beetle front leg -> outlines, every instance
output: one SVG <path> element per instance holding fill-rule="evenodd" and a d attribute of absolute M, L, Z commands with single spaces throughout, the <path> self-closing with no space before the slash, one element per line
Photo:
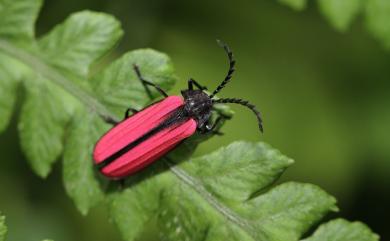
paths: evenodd
<path fill-rule="evenodd" d="M 201 86 L 198 82 L 191 78 L 191 79 L 188 80 L 188 88 L 189 90 L 193 90 L 193 85 L 194 85 L 201 90 L 207 90 L 207 87 L 203 86 Z"/>
<path fill-rule="evenodd" d="M 205 123 L 205 124 L 201 130 L 200 130 L 202 134 L 208 134 L 210 133 L 218 135 L 223 135 L 225 134 L 218 129 L 220 128 L 218 128 L 221 122 L 224 118 L 225 117 L 219 116 L 218 116 L 216 120 L 213 124 L 211 124 L 208 122 Z"/>
<path fill-rule="evenodd" d="M 221 126 L 220 125 L 223 119 L 224 119 L 226 118 L 222 116 L 218 116 L 216 120 L 213 125 L 209 127 L 209 131 L 214 134 L 218 135 L 220 136 L 225 134 L 219 130 Z"/>
<path fill-rule="evenodd" d="M 144 86 L 145 89 L 150 99 L 154 99 L 153 98 L 152 94 L 148 86 L 151 86 L 155 88 L 159 93 L 165 97 L 168 97 L 168 94 L 159 86 L 158 85 L 151 82 L 145 79 L 142 75 L 138 66 L 139 65 L 134 64 L 133 67 L 135 71 L 138 78 Z"/>

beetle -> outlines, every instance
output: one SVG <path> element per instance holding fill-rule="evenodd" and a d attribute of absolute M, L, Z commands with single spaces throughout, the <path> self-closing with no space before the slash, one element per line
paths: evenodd
<path fill-rule="evenodd" d="M 116 125 L 98 140 L 93 151 L 93 158 L 101 173 L 107 177 L 113 179 L 122 179 L 139 171 L 164 155 L 184 140 L 192 135 L 197 131 L 204 134 L 211 133 L 221 134 L 216 128 L 224 117 L 223 115 L 219 115 L 213 124 L 211 120 L 212 111 L 215 104 L 224 103 L 232 103 L 241 105 L 247 107 L 254 113 L 257 118 L 259 129 L 263 133 L 262 119 L 260 113 L 254 105 L 245 100 L 236 98 L 216 98 L 215 95 L 221 91 L 231 79 L 232 75 L 235 70 L 235 62 L 233 54 L 229 46 L 217 40 L 219 44 L 225 51 L 228 57 L 229 63 L 229 69 L 225 78 L 211 94 L 206 93 L 207 88 L 202 86 L 193 79 L 188 79 L 188 89 L 181 91 L 182 96 L 170 96 L 161 88 L 157 85 L 145 79 L 142 75 L 140 69 L 137 65 L 133 65 L 135 73 L 144 86 L 150 98 L 151 94 L 149 87 L 155 88 L 164 98 L 147 107 L 140 111 L 130 108 L 126 110 L 124 120 L 119 123 L 114 122 L 108 118 L 105 120 Z M 129 112 L 133 112 L 132 116 Z"/>

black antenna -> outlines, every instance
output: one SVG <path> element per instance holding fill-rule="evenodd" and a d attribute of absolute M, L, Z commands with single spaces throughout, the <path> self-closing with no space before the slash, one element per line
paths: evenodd
<path fill-rule="evenodd" d="M 235 70 L 234 68 L 235 62 L 232 51 L 231 50 L 228 45 L 217 39 L 217 43 L 222 47 L 223 47 L 228 56 L 229 62 L 229 69 L 225 78 L 222 82 L 214 91 L 209 97 L 212 98 L 222 89 L 223 89 L 228 82 L 229 82 L 232 77 L 232 75 Z"/>
<path fill-rule="evenodd" d="M 263 128 L 261 114 L 256 108 L 255 105 L 252 104 L 245 100 L 233 98 L 222 98 L 224 99 L 213 100 L 214 103 L 230 103 L 239 104 L 244 106 L 248 108 L 253 111 L 253 112 L 256 116 L 258 121 L 258 125 L 261 132 L 263 132 Z"/>

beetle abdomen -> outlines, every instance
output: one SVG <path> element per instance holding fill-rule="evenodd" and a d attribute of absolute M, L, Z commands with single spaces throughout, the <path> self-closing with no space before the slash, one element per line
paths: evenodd
<path fill-rule="evenodd" d="M 125 120 L 117 125 L 106 133 L 97 143 L 95 147 L 93 156 L 96 164 L 103 164 L 101 171 L 104 175 L 113 178 L 120 178 L 131 174 L 141 169 L 152 162 L 156 160 L 174 147 L 182 140 L 192 135 L 196 130 L 197 125 L 195 120 L 191 119 L 176 123 L 160 130 L 144 140 L 140 141 L 145 135 L 158 126 L 168 118 L 172 112 L 185 104 L 180 96 L 169 96 L 163 100 L 150 106 Z M 124 148 L 132 146 L 129 150 L 123 151 Z M 140 142 L 135 145 L 131 145 L 137 142 Z"/>

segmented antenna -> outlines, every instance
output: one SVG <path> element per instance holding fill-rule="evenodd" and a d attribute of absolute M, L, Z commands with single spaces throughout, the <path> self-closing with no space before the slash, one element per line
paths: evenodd
<path fill-rule="evenodd" d="M 239 104 L 244 106 L 250 109 L 256 115 L 258 123 L 259 128 L 261 132 L 263 132 L 263 128 L 261 114 L 256 108 L 255 105 L 252 104 L 245 100 L 234 98 L 222 98 L 224 99 L 213 100 L 214 103 L 230 103 Z"/>
<path fill-rule="evenodd" d="M 232 75 L 235 70 L 234 65 L 235 67 L 235 62 L 233 54 L 231 50 L 228 45 L 217 39 L 217 43 L 222 47 L 223 47 L 228 56 L 229 62 L 229 69 L 225 78 L 221 83 L 214 91 L 209 97 L 212 98 L 225 87 L 225 85 L 229 82 L 232 77 Z"/>

